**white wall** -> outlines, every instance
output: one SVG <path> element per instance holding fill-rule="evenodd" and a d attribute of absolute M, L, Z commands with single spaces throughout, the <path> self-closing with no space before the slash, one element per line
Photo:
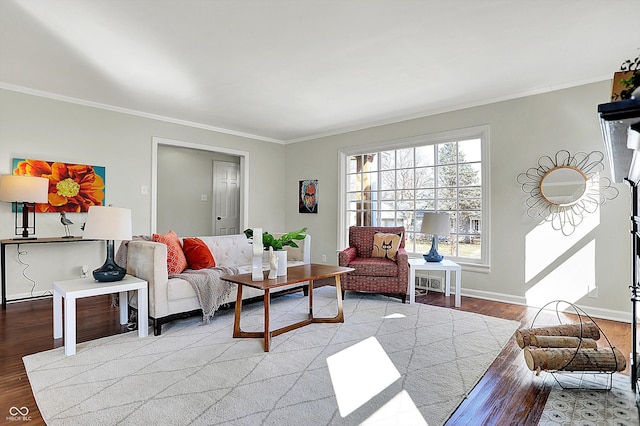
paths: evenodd
<path fill-rule="evenodd" d="M 526 215 L 525 196 L 516 181 L 517 175 L 536 165 L 538 158 L 565 149 L 571 152 L 604 150 L 597 114 L 597 105 L 609 101 L 610 81 L 593 84 L 377 127 L 319 139 L 287 145 L 287 206 L 295 205 L 298 179 L 319 179 L 319 211 L 318 215 L 300 214 L 292 208 L 285 210 L 288 228 L 307 226 L 314 237 L 312 261 L 319 262 L 325 253 L 328 263 L 338 264 L 335 250 L 339 250 L 337 219 L 338 152 L 341 148 L 481 125 L 490 125 L 491 183 L 491 273 L 463 271 L 463 294 L 536 305 L 558 298 L 571 301 L 586 307 L 591 314 L 630 321 L 630 305 L 627 287 L 630 283 L 630 258 L 629 223 L 630 196 L 627 184 L 615 184 L 620 191 L 618 198 L 608 202 L 571 237 L 565 237 Z M 598 287 L 598 298 L 592 298 L 585 295 L 589 283 Z M 608 163 L 605 174 L 609 176 Z"/>
<path fill-rule="evenodd" d="M 285 229 L 283 208 L 285 196 L 283 192 L 285 147 L 281 145 L 189 127 L 0 89 L 0 174 L 11 173 L 11 158 L 27 158 L 106 166 L 106 193 L 107 203 L 132 209 L 133 234 L 150 234 L 151 200 L 150 195 L 141 195 L 142 185 L 152 188 L 151 175 L 152 138 L 156 137 L 249 152 L 249 224 L 276 231 Z M 26 273 L 36 281 L 36 290 L 50 289 L 52 281 L 78 277 L 80 265 L 86 264 L 93 270 L 104 262 L 104 249 L 101 243 L 84 243 L 31 247 L 25 259 L 31 265 Z M 17 261 L 15 245 L 7 250 L 8 265 L 7 294 L 11 296 L 31 291 L 32 284 L 21 275 L 22 267 Z M 37 237 L 57 237 L 65 234 L 57 214 L 37 214 Z M 0 203 L 0 239 L 14 238 L 13 219 L 10 203 Z M 81 236 L 80 226 L 87 214 L 69 214 L 73 222 L 72 233 Z M 273 171 L 264 174 L 266 167 Z"/>

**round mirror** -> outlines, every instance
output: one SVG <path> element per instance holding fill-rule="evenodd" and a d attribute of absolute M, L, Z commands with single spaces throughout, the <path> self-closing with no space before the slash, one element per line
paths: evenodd
<path fill-rule="evenodd" d="M 575 168 L 566 166 L 558 166 L 548 171 L 542 178 L 540 182 L 540 191 L 542 195 L 549 203 L 560 206 L 566 206 L 571 205 L 579 201 L 586 191 L 587 185 L 587 177 L 583 172 Z"/>

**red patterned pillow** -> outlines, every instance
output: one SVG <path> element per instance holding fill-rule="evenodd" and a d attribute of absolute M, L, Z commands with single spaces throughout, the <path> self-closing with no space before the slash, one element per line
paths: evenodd
<path fill-rule="evenodd" d="M 177 235 L 172 230 L 167 234 L 153 234 L 153 241 L 163 243 L 167 246 L 167 269 L 169 274 L 177 274 L 182 272 L 187 266 L 187 262 Z"/>
<path fill-rule="evenodd" d="M 197 270 L 207 268 L 215 267 L 215 260 L 208 246 L 200 238 L 183 238 L 183 251 L 187 261 L 188 266 L 190 269 Z"/>

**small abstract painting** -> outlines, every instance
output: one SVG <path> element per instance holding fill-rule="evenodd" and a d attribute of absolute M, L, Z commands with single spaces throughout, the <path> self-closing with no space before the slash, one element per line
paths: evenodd
<path fill-rule="evenodd" d="M 49 178 L 49 186 L 48 203 L 36 203 L 36 212 L 41 213 L 74 212 L 87 212 L 90 206 L 105 206 L 105 167 L 88 165 L 39 160 L 13 158 L 13 175 L 44 177 Z"/>
<path fill-rule="evenodd" d="M 318 180 L 300 180 L 299 183 L 299 213 L 318 213 Z"/>

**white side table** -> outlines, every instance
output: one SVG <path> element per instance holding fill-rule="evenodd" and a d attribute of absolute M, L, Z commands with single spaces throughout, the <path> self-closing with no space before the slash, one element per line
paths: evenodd
<path fill-rule="evenodd" d="M 114 282 L 98 282 L 91 278 L 86 278 L 53 282 L 53 299 L 54 339 L 63 337 L 62 322 L 62 298 L 65 298 L 64 316 L 65 356 L 74 355 L 76 351 L 76 299 L 99 295 L 119 293 L 120 317 L 120 324 L 126 324 L 128 320 L 128 306 L 127 291 L 138 290 L 138 337 L 146 337 L 148 333 L 148 297 L 147 282 L 127 274 L 123 280 Z"/>
<path fill-rule="evenodd" d="M 451 260 L 445 259 L 440 262 L 428 262 L 421 258 L 409 258 L 409 292 L 410 304 L 415 303 L 415 276 L 417 270 L 438 271 L 445 271 L 445 296 L 450 296 L 450 285 L 451 281 L 450 276 L 451 271 L 454 271 L 456 280 L 455 289 L 455 307 L 461 307 L 461 266 Z"/>

